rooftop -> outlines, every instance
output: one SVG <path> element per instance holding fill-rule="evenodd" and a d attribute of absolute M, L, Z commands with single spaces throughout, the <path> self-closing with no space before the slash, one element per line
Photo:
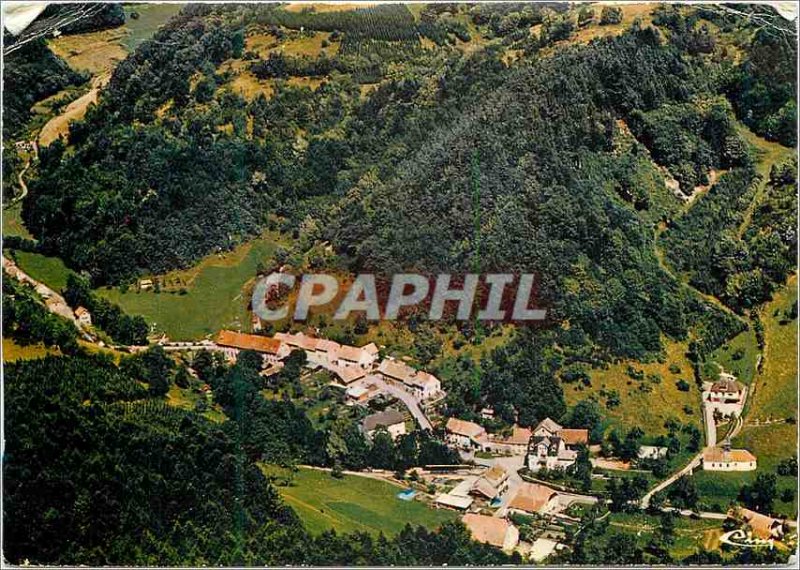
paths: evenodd
<path fill-rule="evenodd" d="M 475 423 L 455 418 L 449 418 L 446 425 L 447 432 L 448 431 L 455 434 L 472 438 L 477 437 L 485 433 L 485 431 L 483 427 Z"/>
<path fill-rule="evenodd" d="M 562 428 L 558 433 L 558 434 L 566 445 L 588 444 L 588 429 L 574 429 Z"/>
<path fill-rule="evenodd" d="M 507 531 L 512 525 L 507 520 L 496 517 L 469 513 L 463 516 L 462 521 L 469 530 L 474 540 L 478 542 L 485 543 L 501 548 L 505 547 L 505 539 Z"/>
<path fill-rule="evenodd" d="M 541 421 L 535 428 L 533 432 L 537 434 L 542 431 L 546 432 L 552 435 L 554 435 L 563 428 L 562 426 L 553 420 L 548 417 Z"/>
<path fill-rule="evenodd" d="M 557 496 L 557 491 L 543 485 L 524 482 L 519 488 L 515 496 L 509 504 L 510 508 L 532 513 L 536 513 L 541 511 L 545 507 L 552 497 Z"/>
<path fill-rule="evenodd" d="M 732 377 L 728 376 L 713 383 L 711 387 L 711 392 L 736 393 L 740 393 L 743 389 L 741 384 Z"/>
<path fill-rule="evenodd" d="M 747 463 L 757 461 L 757 458 L 753 454 L 746 450 L 742 449 L 733 449 L 727 451 L 720 447 L 713 447 L 715 448 L 706 449 L 703 453 L 703 462 L 726 463 L 732 462 L 737 463 Z"/>
<path fill-rule="evenodd" d="M 416 371 L 412 368 L 401 362 L 396 360 L 385 359 L 381 361 L 378 371 L 387 376 L 401 381 L 405 383 L 409 381 Z"/>
<path fill-rule="evenodd" d="M 264 353 L 277 354 L 283 344 L 279 340 L 258 335 L 246 334 L 228 330 L 223 330 L 218 335 L 217 344 L 223 346 L 244 350 L 251 350 Z"/>
<path fill-rule="evenodd" d="M 368 416 L 364 419 L 363 426 L 365 431 L 369 432 L 374 430 L 381 426 L 386 427 L 404 422 L 404 418 L 403 414 L 396 410 L 387 410 L 385 411 Z"/>

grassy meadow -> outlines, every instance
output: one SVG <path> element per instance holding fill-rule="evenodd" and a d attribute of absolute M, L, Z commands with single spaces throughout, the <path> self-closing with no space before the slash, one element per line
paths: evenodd
<path fill-rule="evenodd" d="M 766 304 L 761 314 L 764 326 L 766 348 L 763 369 L 756 382 L 754 394 L 747 419 L 760 419 L 797 417 L 797 374 L 798 370 L 797 353 L 797 320 L 785 321 L 784 312 L 797 302 L 797 275 L 791 277 L 786 286 L 774 294 L 773 300 Z"/>
<path fill-rule="evenodd" d="M 625 430 L 638 425 L 649 437 L 668 433 L 664 425 L 667 419 L 674 418 L 683 423 L 691 423 L 702 429 L 702 421 L 698 388 L 693 380 L 692 368 L 686 356 L 686 344 L 669 341 L 665 341 L 665 357 L 662 362 L 642 363 L 625 361 L 611 365 L 606 369 L 590 370 L 591 388 L 578 382 L 563 385 L 565 398 L 568 405 L 573 406 L 581 400 L 596 396 L 611 425 Z M 599 394 L 602 389 L 605 394 L 615 390 L 619 396 L 620 404 L 609 409 L 606 404 L 607 399 Z M 626 373 L 629 365 L 645 374 L 645 380 L 635 380 Z M 682 391 L 677 388 L 678 379 L 685 379 L 689 384 L 689 391 Z M 661 376 L 661 383 L 653 383 L 646 378 L 650 374 Z M 670 365 L 677 366 L 680 371 L 676 373 L 670 372 Z M 639 388 L 645 385 L 651 388 L 650 393 Z"/>
<path fill-rule="evenodd" d="M 33 278 L 45 284 L 56 291 L 60 291 L 64 289 L 66 285 L 67 279 L 71 272 L 60 258 L 24 251 L 17 250 L 13 253 L 18 266 Z"/>
<path fill-rule="evenodd" d="M 383 481 L 357 476 L 345 475 L 342 479 L 333 478 L 329 472 L 301 467 L 294 476 L 290 485 L 277 487 L 287 504 L 295 510 L 308 530 L 315 534 L 332 529 L 341 532 L 363 531 L 373 534 L 383 533 L 389 535 L 397 534 L 407 523 L 434 528 L 444 522 L 457 518 L 457 513 L 446 510 L 436 510 L 416 501 L 402 501 L 395 496 L 403 489 Z M 265 474 L 286 477 L 286 471 L 272 466 L 262 466 Z"/>
<path fill-rule="evenodd" d="M 250 241 L 227 253 L 210 255 L 188 270 L 174 271 L 157 278 L 164 283 L 180 283 L 180 286 L 166 286 L 158 293 L 153 290 L 139 291 L 132 287 L 124 292 L 121 288 L 103 288 L 96 290 L 99 295 L 119 305 L 129 314 L 141 315 L 154 327 L 156 332 L 163 332 L 172 340 L 200 339 L 215 334 L 222 328 L 249 330 L 247 307 L 250 300 L 245 288 L 254 281 L 259 262 L 268 264 L 275 250 L 275 240 L 267 234 Z"/>
<path fill-rule="evenodd" d="M 2 338 L 2 344 L 3 362 L 13 362 L 19 360 L 30 360 L 44 357 L 50 355 L 60 354 L 60 351 L 46 347 L 41 344 L 27 345 L 23 346 L 8 338 Z"/>
<path fill-rule="evenodd" d="M 782 419 L 788 417 L 796 417 L 797 407 L 797 344 L 796 321 L 781 324 L 783 314 L 797 299 L 797 276 L 791 278 L 788 285 L 776 293 L 772 301 L 767 304 L 762 312 L 762 319 L 764 324 L 767 356 L 762 371 L 751 386 L 755 388 L 746 418 L 747 424 L 733 442 L 734 447 L 747 449 L 757 456 L 758 470 L 746 473 L 728 473 L 698 472 L 694 478 L 703 501 L 723 507 L 736 499 L 742 486 L 755 480 L 758 473 L 774 473 L 779 462 L 797 453 L 797 426 L 793 423 L 776 423 L 768 425 L 751 425 L 753 420 Z M 774 504 L 775 513 L 797 518 L 797 481 L 795 477 L 778 476 L 778 499 Z M 782 501 L 780 495 L 787 489 L 795 490 L 793 501 Z"/>
<path fill-rule="evenodd" d="M 714 520 L 697 520 L 686 517 L 676 517 L 675 522 L 675 541 L 669 550 L 672 557 L 676 559 L 680 559 L 690 555 L 699 550 L 710 549 L 718 545 L 718 539 L 722 532 L 722 521 Z M 634 514 L 612 513 L 609 518 L 609 523 L 613 530 L 636 534 L 640 539 L 642 543 L 646 543 L 654 535 L 658 533 L 661 522 L 659 517 L 638 513 Z"/>
<path fill-rule="evenodd" d="M 20 201 L 15 204 L 2 209 L 2 234 L 6 236 L 16 236 L 31 239 L 33 237 L 24 225 L 21 216 L 22 205 Z"/>

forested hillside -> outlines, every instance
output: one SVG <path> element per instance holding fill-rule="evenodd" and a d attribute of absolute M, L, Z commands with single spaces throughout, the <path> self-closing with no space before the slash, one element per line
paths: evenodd
<path fill-rule="evenodd" d="M 782 45 L 752 34 L 744 19 L 662 7 L 653 12 L 653 27 L 635 23 L 619 35 L 570 46 L 571 20 L 539 7 L 515 12 L 480 7 L 468 12 L 471 25 L 482 25 L 500 41 L 478 51 L 462 49 L 469 35 L 448 12 L 429 6 L 416 19 L 406 6 L 392 5 L 347 12 L 289 12 L 277 7 L 190 6 L 117 68 L 97 107 L 71 129 L 68 149 L 57 142 L 41 152 L 41 174 L 32 184 L 22 215 L 44 252 L 60 255 L 73 267 L 88 271 L 95 284 L 128 282 L 139 274 L 187 266 L 205 253 L 228 249 L 267 226 L 291 232 L 299 250 L 328 238 L 338 255 L 334 265 L 386 274 L 407 270 L 462 272 L 479 265 L 481 271 L 535 271 L 540 277 L 538 293 L 553 323 L 569 322 L 569 330 L 556 327 L 551 340 L 563 350 L 544 376 L 549 385 L 562 362 L 596 362 L 620 357 L 651 358 L 661 352 L 663 337 L 682 340 L 693 330 L 708 353 L 745 326 L 678 283 L 658 262 L 654 226 L 678 216 L 680 205 L 668 183 L 673 178 L 684 196 L 692 196 L 716 174 L 724 173 L 688 216 L 678 218 L 663 237 L 670 265 L 687 274 L 694 288 L 718 296 L 735 309 L 760 302 L 788 273 L 793 241 L 750 229 L 751 260 L 733 270 L 720 268 L 725 233 L 740 225 L 756 191 L 753 152 L 736 124 L 743 102 L 726 100 L 733 86 L 758 83 L 753 58 L 765 58 L 780 68 L 788 55 Z M 317 57 L 294 54 L 294 44 L 307 41 L 305 29 L 327 33 Z M 752 55 L 737 64 L 716 41 L 736 33 L 737 47 Z M 521 410 L 528 390 L 512 391 L 488 402 Z M 270 86 L 270 97 L 236 90 L 247 81 Z M 511 48 L 526 55 L 511 66 L 505 58 Z M 764 253 L 777 238 L 784 254 Z M 310 81 L 324 78 L 314 89 L 290 81 Z M 520 33 L 542 22 L 539 34 Z M 723 30 L 711 35 L 711 19 Z"/>
<path fill-rule="evenodd" d="M 497 564 L 515 560 L 490 547 L 473 543 L 460 523 L 449 523 L 436 532 L 409 527 L 393 539 L 362 534 L 340 535 L 330 532 L 311 538 L 254 462 L 242 435 L 284 441 L 276 416 L 259 428 L 241 425 L 251 413 L 242 408 L 222 425 L 208 421 L 195 412 L 178 410 L 165 404 L 151 389 L 165 378 L 157 355 L 118 367 L 104 357 L 79 356 L 70 358 L 50 358 L 5 366 L 6 444 L 4 462 L 4 556 L 12 563 L 113 565 L 386 565 Z M 233 369 L 231 375 L 247 375 L 246 369 Z M 256 453 L 259 459 L 275 459 L 274 455 Z M 148 380 L 149 390 L 139 380 Z"/>
<path fill-rule="evenodd" d="M 3 105 L 4 118 L 3 123 L 3 138 L 6 140 L 16 135 L 31 117 L 31 107 L 34 103 L 58 92 L 68 86 L 81 84 L 86 81 L 86 77 L 69 68 L 63 60 L 54 55 L 43 40 L 33 40 L 9 55 L 6 60 L 3 81 L 4 92 Z"/>

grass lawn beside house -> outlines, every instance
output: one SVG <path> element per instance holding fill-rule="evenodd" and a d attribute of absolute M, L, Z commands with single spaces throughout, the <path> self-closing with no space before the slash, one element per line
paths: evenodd
<path fill-rule="evenodd" d="M 796 452 L 796 426 L 791 424 L 775 424 L 770 426 L 746 427 L 732 443 L 734 448 L 749 449 L 757 458 L 758 470 L 749 472 L 729 472 L 697 471 L 693 476 L 702 502 L 715 510 L 725 510 L 731 502 L 736 502 L 742 487 L 753 482 L 759 473 L 772 473 L 777 475 L 776 468 L 780 461 L 788 458 Z M 784 515 L 797 520 L 797 478 L 790 476 L 777 476 L 777 497 L 773 506 L 774 514 Z M 795 491 L 793 501 L 783 501 L 780 496 L 787 488 Z"/>
<path fill-rule="evenodd" d="M 404 501 L 397 498 L 397 494 L 402 488 L 383 481 L 352 475 L 345 475 L 340 479 L 332 477 L 329 472 L 306 468 L 300 468 L 293 478 L 290 486 L 276 486 L 287 504 L 295 510 L 308 530 L 315 534 L 332 529 L 340 533 L 362 531 L 377 535 L 380 531 L 387 535 L 397 534 L 408 524 L 435 528 L 447 521 L 456 519 L 458 515 L 454 511 L 433 509 L 417 501 Z M 261 465 L 265 474 L 286 477 L 287 470 L 272 466 Z"/>

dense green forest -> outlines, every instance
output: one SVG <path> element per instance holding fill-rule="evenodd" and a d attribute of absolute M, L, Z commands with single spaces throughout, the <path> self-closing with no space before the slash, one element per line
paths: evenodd
<path fill-rule="evenodd" d="M 8 140 L 18 134 L 31 117 L 31 107 L 37 102 L 62 90 L 71 85 L 80 85 L 86 81 L 87 77 L 71 69 L 64 61 L 53 54 L 42 38 L 29 42 L 5 57 L 3 79 L 4 94 L 3 101 L 3 139 Z"/>
<path fill-rule="evenodd" d="M 301 412 L 280 413 L 280 402 L 268 411 L 268 420 L 253 409 L 252 394 L 239 393 L 240 383 L 259 376 L 244 363 L 228 371 L 224 380 L 240 403 L 231 404 L 231 420 L 217 425 L 194 412 L 169 407 L 151 388 L 172 371 L 158 352 L 129 360 L 119 367 L 101 356 L 53 357 L 11 365 L 5 367 L 6 443 L 3 466 L 5 557 L 16 564 L 26 559 L 35 564 L 218 565 L 385 565 L 498 564 L 515 560 L 490 547 L 472 542 L 460 523 L 449 523 L 436 532 L 410 527 L 391 539 L 363 534 L 339 535 L 331 531 L 311 538 L 292 511 L 282 501 L 253 459 L 274 459 L 303 438 L 303 431 L 294 431 Z"/>
<path fill-rule="evenodd" d="M 3 335 L 7 338 L 12 338 L 24 345 L 41 342 L 47 347 L 57 347 L 68 353 L 74 352 L 77 348 L 77 340 L 78 332 L 74 324 L 49 312 L 33 289 L 26 285 L 21 284 L 11 279 L 5 278 L 2 285 L 3 289 L 2 305 L 3 309 Z"/>

